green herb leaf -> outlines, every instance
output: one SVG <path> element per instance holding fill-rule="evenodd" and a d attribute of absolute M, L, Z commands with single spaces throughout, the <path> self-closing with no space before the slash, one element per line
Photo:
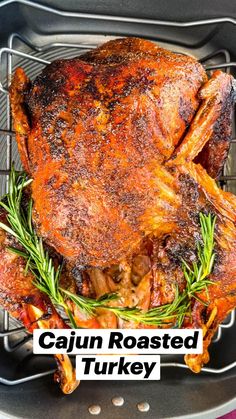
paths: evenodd
<path fill-rule="evenodd" d="M 125 307 L 111 306 L 110 303 L 120 298 L 118 294 L 113 293 L 104 295 L 97 299 L 88 298 L 72 293 L 68 290 L 61 288 L 59 285 L 61 270 L 61 265 L 55 270 L 53 261 L 44 247 L 42 239 L 37 236 L 32 224 L 32 198 L 29 202 L 26 212 L 22 205 L 22 197 L 23 189 L 31 183 L 31 179 L 27 180 L 25 173 L 17 173 L 12 166 L 9 183 L 9 193 L 5 195 L 0 204 L 7 212 L 7 217 L 10 227 L 0 222 L 0 228 L 4 229 L 7 233 L 13 235 L 23 247 L 24 251 L 9 247 L 9 250 L 26 259 L 26 263 L 25 274 L 29 269 L 34 275 L 34 285 L 42 292 L 48 295 L 52 303 L 63 308 L 68 317 L 72 327 L 77 328 L 75 319 L 68 305 L 68 300 L 72 302 L 84 313 L 89 317 L 96 315 L 96 309 L 101 308 L 107 309 L 123 320 L 136 322 L 148 325 L 156 325 L 161 326 L 170 324 L 171 325 L 175 324 L 180 328 L 186 316 L 190 317 L 191 300 L 195 299 L 203 304 L 207 304 L 197 295 L 204 290 L 208 296 L 207 286 L 214 283 L 207 278 L 212 271 L 215 258 L 214 247 L 214 233 L 216 218 L 210 214 L 206 215 L 202 213 L 199 214 L 202 242 L 197 243 L 197 261 L 190 266 L 185 260 L 182 260 L 182 268 L 183 274 L 186 280 L 186 289 L 180 293 L 177 287 L 174 302 L 144 311 L 136 307 Z"/>

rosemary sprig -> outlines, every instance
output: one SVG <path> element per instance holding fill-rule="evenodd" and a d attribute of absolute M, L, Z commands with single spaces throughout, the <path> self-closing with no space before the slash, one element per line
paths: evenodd
<path fill-rule="evenodd" d="M 9 192 L 0 203 L 0 205 L 7 211 L 7 217 L 10 227 L 1 222 L 0 223 L 0 227 L 8 233 L 14 236 L 24 249 L 24 252 L 15 248 L 9 247 L 11 251 L 26 259 L 27 261 L 25 272 L 29 269 L 31 270 L 35 277 L 34 284 L 38 289 L 48 295 L 53 303 L 63 308 L 68 316 L 74 328 L 77 327 L 71 312 L 58 288 L 61 267 L 59 266 L 56 270 L 54 267 L 53 262 L 49 255 L 45 250 L 43 244 L 42 239 L 37 237 L 36 233 L 32 225 L 32 199 L 30 199 L 27 210 L 26 212 L 22 205 L 22 190 L 31 182 L 26 180 L 26 173 L 17 173 L 12 166 L 9 181 Z"/>
<path fill-rule="evenodd" d="M 180 328 L 185 317 L 188 316 L 192 298 L 194 298 L 205 304 L 197 295 L 200 292 L 205 289 L 207 294 L 207 286 L 214 283 L 207 279 L 212 270 L 215 256 L 214 251 L 214 232 L 216 217 L 200 213 L 200 223 L 202 239 L 202 243 L 197 243 L 197 252 L 198 260 L 190 266 L 186 261 L 182 260 L 182 268 L 184 276 L 186 280 L 186 289 L 180 294 L 177 287 L 174 302 L 151 309 L 147 311 L 143 311 L 137 307 L 120 307 L 108 305 L 109 303 L 120 297 L 116 293 L 108 294 L 103 296 L 98 299 L 86 298 L 82 296 L 74 294 L 67 290 L 61 288 L 59 283 L 61 271 L 61 265 L 55 269 L 53 262 L 48 253 L 45 249 L 41 238 L 38 238 L 32 224 L 32 199 L 30 199 L 27 210 L 22 205 L 22 190 L 32 181 L 27 179 L 25 173 L 17 173 L 12 166 L 9 182 L 9 192 L 0 203 L 7 213 L 7 217 L 10 227 L 0 222 L 0 227 L 16 238 L 23 248 L 23 251 L 13 248 L 9 249 L 27 260 L 25 271 L 30 269 L 34 275 L 34 283 L 37 288 L 51 299 L 52 303 L 63 308 L 71 323 L 72 327 L 77 328 L 76 322 L 68 305 L 68 300 L 72 301 L 80 310 L 90 317 L 95 315 L 98 308 L 104 308 L 111 311 L 123 320 L 132 321 L 149 325 L 158 325 L 177 324 Z"/>
<path fill-rule="evenodd" d="M 208 304 L 199 298 L 198 294 L 204 290 L 208 298 L 208 285 L 212 285 L 215 283 L 207 279 L 210 274 L 211 274 L 215 258 L 214 247 L 215 247 L 214 238 L 214 233 L 216 220 L 216 216 L 212 216 L 209 212 L 208 216 L 200 212 L 199 217 L 201 230 L 202 242 L 197 242 L 197 254 L 198 260 L 193 262 L 191 267 L 186 261 L 182 260 L 182 268 L 184 276 L 186 280 L 186 287 L 182 294 L 183 298 L 183 305 L 185 309 L 183 312 L 183 316 L 179 316 L 178 321 L 178 325 L 181 325 L 191 305 L 191 299 L 193 298 L 205 305 Z"/>
<path fill-rule="evenodd" d="M 115 293 L 105 294 L 101 296 L 101 297 L 97 299 L 93 299 L 88 297 L 84 297 L 80 295 L 77 295 L 67 290 L 60 288 L 61 292 L 68 297 L 72 302 L 76 304 L 79 309 L 86 314 L 90 316 L 94 316 L 96 308 L 104 308 L 111 309 L 112 307 L 106 305 L 111 302 L 118 299 L 118 295 Z"/>
<path fill-rule="evenodd" d="M 107 306 L 107 303 L 115 300 L 120 297 L 115 293 L 110 294 L 106 294 L 96 300 L 79 296 L 72 293 L 66 290 L 62 291 L 83 311 L 87 312 L 89 306 L 91 310 L 91 315 L 95 314 L 94 310 L 97 308 L 102 308 L 111 311 L 115 314 L 120 318 L 127 321 L 132 321 L 149 325 L 161 325 L 170 323 L 175 319 L 177 314 L 183 309 L 177 306 L 178 298 L 178 294 L 177 292 L 174 302 L 170 304 L 163 305 L 159 307 L 151 309 L 145 312 L 137 307 L 129 307 Z"/>

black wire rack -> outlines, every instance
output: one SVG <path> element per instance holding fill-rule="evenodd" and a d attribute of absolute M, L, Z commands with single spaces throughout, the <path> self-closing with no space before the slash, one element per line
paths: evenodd
<path fill-rule="evenodd" d="M 8 189 L 8 178 L 13 158 L 12 153 L 13 144 L 15 135 L 12 129 L 12 124 L 8 91 L 12 73 L 15 67 L 16 63 L 24 67 L 28 65 L 34 66 L 35 74 L 39 73 L 42 66 L 49 64 L 51 56 L 55 58 L 60 50 L 60 56 L 67 57 L 80 54 L 85 51 L 96 47 L 101 36 L 98 36 L 98 42 L 88 42 L 85 35 L 81 43 L 58 42 L 48 43 L 42 46 L 36 45 L 19 33 L 12 33 L 8 39 L 7 45 L 0 49 L 0 96 L 5 96 L 5 111 L 6 113 L 5 124 L 0 130 L 0 137 L 6 137 L 6 167 L 0 167 L 0 174 L 4 179 L 4 187 L 6 192 Z M 175 27 L 180 28 L 192 28 L 217 24 L 229 23 L 236 26 L 236 20 L 229 17 L 191 21 L 192 22 L 176 22 L 137 18 L 71 12 L 60 10 L 29 1 L 25 0 L 6 0 L 1 2 L 0 7 L 6 6 L 12 3 L 19 3 L 29 7 L 64 17 L 70 18 L 93 19 L 106 21 L 123 22 L 139 24 L 162 26 L 169 28 Z M 19 322 L 13 320 L 13 328 L 11 319 L 8 313 L 3 309 L 2 323 L 0 321 L 0 337 L 3 341 L 4 350 L 9 353 L 13 352 L 27 344 L 31 346 L 32 337 Z M 229 73 L 236 67 L 236 62 L 231 61 L 231 56 L 229 50 L 225 49 L 218 49 L 202 57 L 199 60 L 207 70 L 222 69 Z M 31 374 L 21 378 L 8 379 L 0 376 L 0 383 L 8 385 L 15 385 L 40 378 L 54 372 L 54 370 L 48 370 L 35 374 Z M 235 322 L 235 313 L 233 310 L 224 323 L 220 325 L 213 342 L 219 341 L 225 329 L 231 328 Z M 213 374 L 222 374 L 236 367 L 236 360 L 220 368 L 203 367 L 201 371 Z M 225 166 L 219 180 L 223 189 L 229 189 L 228 182 L 232 180 L 236 180 L 236 175 L 228 173 Z M 178 362 L 169 362 L 168 357 L 160 363 L 162 368 L 167 367 L 188 368 L 185 364 Z M 15 337 L 13 346 L 10 339 L 13 335 Z M 27 52 L 22 51 L 22 46 L 27 47 Z M 236 138 L 232 138 L 232 143 L 236 143 Z M 95 37 L 93 34 L 93 41 Z"/>

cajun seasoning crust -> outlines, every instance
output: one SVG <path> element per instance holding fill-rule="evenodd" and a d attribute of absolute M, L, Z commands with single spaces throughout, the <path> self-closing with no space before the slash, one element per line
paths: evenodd
<path fill-rule="evenodd" d="M 28 167 L 34 179 L 32 188 L 34 203 L 34 216 L 40 234 L 60 253 L 69 258 L 79 259 L 80 264 L 103 266 L 119 261 L 136 248 L 145 234 L 161 224 L 161 219 L 167 221 L 167 215 L 172 202 L 165 201 L 165 208 L 160 209 L 160 220 L 153 220 L 153 210 L 161 189 L 164 195 L 165 185 L 157 184 L 153 181 L 159 169 L 159 164 L 170 156 L 192 118 L 199 104 L 197 93 L 206 77 L 203 67 L 194 59 L 162 49 L 147 41 L 134 39 L 115 41 L 91 54 L 68 60 L 58 60 L 46 67 L 33 83 L 25 101 L 28 110 L 31 127 L 27 142 Z M 173 194 L 173 206 L 178 205 Z M 173 220 L 170 225 L 167 231 L 173 227 Z M 18 77 L 16 72 L 14 85 Z"/>

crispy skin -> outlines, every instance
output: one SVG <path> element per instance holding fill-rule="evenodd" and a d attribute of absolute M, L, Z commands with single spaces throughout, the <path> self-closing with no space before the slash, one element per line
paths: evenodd
<path fill-rule="evenodd" d="M 29 161 L 27 147 L 27 137 L 30 131 L 28 116 L 26 109 L 25 100 L 25 96 L 28 91 L 30 87 L 30 81 L 21 68 L 17 68 L 17 76 L 13 80 L 11 91 L 11 103 L 12 113 L 14 116 L 14 128 L 17 134 L 18 141 L 17 142 L 19 151 L 24 169 L 29 173 Z"/>
<path fill-rule="evenodd" d="M 195 161 L 203 166 L 212 178 L 216 178 L 220 173 L 226 160 L 228 153 L 232 136 L 232 119 L 235 95 L 233 85 L 233 78 L 219 71 L 216 71 L 211 79 L 199 93 L 199 97 L 204 100 L 208 97 L 212 97 L 212 88 L 215 92 L 215 99 L 218 104 L 218 109 L 215 113 L 215 121 L 211 128 L 211 134 L 210 138 L 196 158 Z"/>
<path fill-rule="evenodd" d="M 171 158 L 173 165 L 183 164 L 186 161 L 191 161 L 195 158 L 196 162 L 201 164 L 207 171 L 210 176 L 214 178 L 218 175 L 227 156 L 232 129 L 231 125 L 232 121 L 233 97 L 233 77 L 218 70 L 213 73 L 213 75 L 205 85 L 201 89 L 198 95 L 202 100 L 201 105 L 198 110 L 185 137 L 178 148 L 174 152 Z"/>
<path fill-rule="evenodd" d="M 235 95 L 233 87 L 233 78 L 228 75 L 228 76 L 218 71 L 214 73 L 214 79 L 218 78 L 219 85 L 216 94 L 216 98 L 218 97 L 219 108 L 217 114 L 216 122 L 213 124 L 211 137 L 197 157 L 196 156 L 195 162 L 201 164 L 212 178 L 216 178 L 219 176 L 227 157 L 232 137 L 232 120 Z M 204 99 L 204 95 L 201 90 L 200 97 Z"/>
<path fill-rule="evenodd" d="M 31 125 L 27 142 L 27 155 L 22 160 L 28 159 L 27 168 L 33 178 L 34 217 L 40 233 L 48 243 L 65 256 L 79 260 L 82 265 L 105 266 L 119 261 L 139 245 L 144 234 L 156 227 L 162 232 L 163 221 L 168 231 L 172 229 L 172 222 L 166 223 L 169 209 L 177 205 L 177 197 L 167 198 L 163 192 L 169 179 L 160 167 L 161 163 L 171 155 L 195 113 L 199 103 L 197 92 L 207 77 L 202 66 L 192 58 L 169 52 L 148 41 L 137 39 L 125 39 L 110 42 L 96 51 L 71 60 L 59 60 L 46 67 L 41 74 L 32 84 L 29 93 L 24 95 Z M 163 196 L 163 203 L 159 221 L 153 218 L 151 213 L 161 192 Z M 19 71 L 22 78 L 22 70 L 18 70 L 13 79 L 11 90 L 13 117 L 15 113 L 15 98 L 13 93 L 18 85 Z M 157 184 L 154 180 L 157 172 L 161 172 Z M 17 136 L 18 144 L 23 140 Z"/>
<path fill-rule="evenodd" d="M 69 328 L 56 311 L 46 296 L 39 291 L 33 284 L 33 275 L 29 272 L 25 273 L 26 264 L 25 260 L 7 249 L 8 246 L 15 247 L 19 247 L 14 238 L 0 229 L 0 305 L 10 313 L 14 317 L 22 322 L 28 331 L 32 333 L 34 329 L 39 328 Z M 55 375 L 55 379 L 60 385 L 63 392 L 67 394 L 72 392 L 76 388 L 78 384 L 75 377 L 75 371 L 72 366 L 68 356 L 54 355 L 58 366 L 58 370 Z M 1 208 L 0 213 L 0 221 L 7 225 L 6 213 Z"/>

